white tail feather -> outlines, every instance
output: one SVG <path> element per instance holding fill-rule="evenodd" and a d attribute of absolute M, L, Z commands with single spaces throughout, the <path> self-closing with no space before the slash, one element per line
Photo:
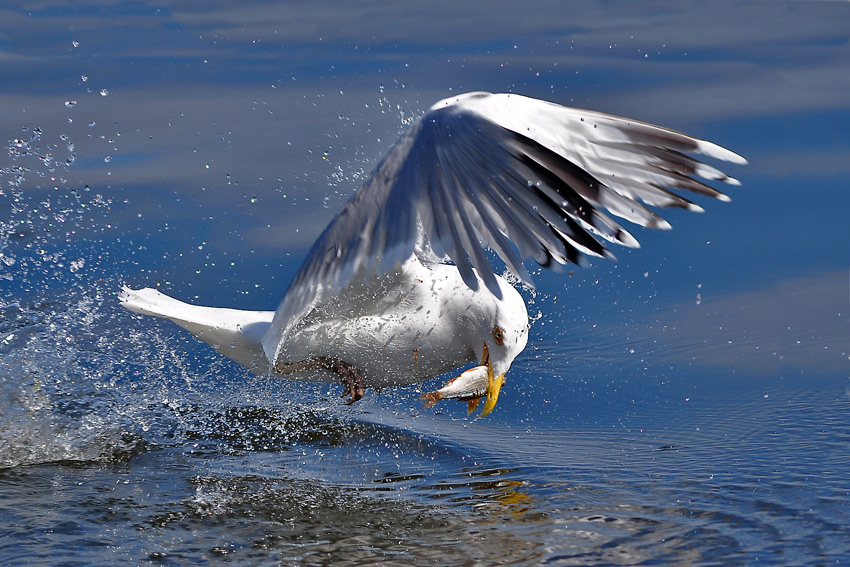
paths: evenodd
<path fill-rule="evenodd" d="M 119 295 L 120 305 L 136 313 L 169 319 L 213 347 L 218 352 L 255 372 L 262 374 L 268 370 L 268 363 L 262 348 L 262 339 L 270 325 L 275 312 L 267 311 L 253 311 L 197 306 L 179 301 L 151 288 L 133 290 L 125 286 Z"/>

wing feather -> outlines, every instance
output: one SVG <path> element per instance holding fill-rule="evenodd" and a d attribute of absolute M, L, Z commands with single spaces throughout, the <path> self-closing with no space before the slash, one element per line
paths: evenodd
<path fill-rule="evenodd" d="M 315 242 L 283 298 L 262 344 L 269 361 L 276 361 L 282 346 L 304 316 L 354 281 L 374 278 L 416 254 L 425 261 L 424 249 L 454 262 L 467 286 L 478 290 L 479 278 L 492 293 L 499 295 L 499 286 L 483 247 L 490 246 L 519 278 L 531 283 L 522 258 L 534 258 L 542 267 L 580 261 L 582 255 L 612 257 L 603 241 L 637 248 L 639 242 L 606 213 L 646 227 L 669 228 L 669 224 L 649 207 L 703 210 L 675 191 L 686 191 L 728 201 L 728 196 L 696 178 L 738 186 L 737 180 L 691 156 L 695 154 L 743 165 L 746 159 L 715 144 L 646 123 L 509 94 L 471 93 L 440 101 L 406 132 Z"/>

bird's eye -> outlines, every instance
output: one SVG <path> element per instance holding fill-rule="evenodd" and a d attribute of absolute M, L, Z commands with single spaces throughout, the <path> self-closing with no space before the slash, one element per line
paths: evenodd
<path fill-rule="evenodd" d="M 496 326 L 493 330 L 493 336 L 495 341 L 497 345 L 501 345 L 503 343 L 504 337 L 502 329 L 500 327 Z"/>

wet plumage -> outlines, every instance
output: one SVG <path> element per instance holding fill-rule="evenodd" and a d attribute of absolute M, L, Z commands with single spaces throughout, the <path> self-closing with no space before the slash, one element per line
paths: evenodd
<path fill-rule="evenodd" d="M 505 373 L 527 343 L 528 319 L 523 299 L 505 279 L 495 274 L 484 248 L 491 248 L 520 280 L 533 284 L 523 262 L 529 258 L 546 267 L 579 262 L 582 256 L 610 257 L 609 244 L 637 247 L 638 241 L 618 223 L 620 218 L 645 227 L 667 229 L 671 226 L 649 207 L 703 210 L 678 192 L 685 191 L 728 201 L 727 196 L 699 179 L 737 185 L 737 180 L 692 157 L 692 153 L 739 164 L 747 163 L 741 156 L 714 144 L 650 124 L 510 94 L 469 93 L 439 101 L 403 135 L 313 245 L 275 312 L 250 312 L 194 307 L 153 296 L 150 290 L 122 292 L 122 305 L 137 312 L 171 318 L 233 359 L 257 372 L 269 372 L 294 378 L 339 379 L 347 385 L 351 401 L 361 398 L 365 388 L 417 383 L 475 361 L 490 368 L 485 415 L 494 407 Z M 478 358 L 483 349 L 489 353 L 486 361 Z"/>

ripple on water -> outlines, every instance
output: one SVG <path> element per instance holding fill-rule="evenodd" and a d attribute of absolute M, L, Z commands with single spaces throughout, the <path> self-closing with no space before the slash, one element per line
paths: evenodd
<path fill-rule="evenodd" d="M 850 480 L 847 476 L 848 399 L 843 389 L 808 392 L 793 385 L 772 384 L 767 397 L 761 385 L 736 385 L 736 400 L 726 399 L 720 386 L 683 404 L 613 407 L 592 417 L 572 416 L 547 431 L 534 431 L 500 420 L 467 421 L 409 411 L 402 405 L 373 400 L 353 410 L 326 396 L 329 389 L 249 377 L 157 327 L 117 328 L 104 304 L 109 298 L 73 292 L 61 310 L 52 303 L 4 306 L 0 364 L 0 402 L 3 406 L 0 484 L 0 556 L 9 563 L 45 562 L 71 549 L 80 562 L 98 564 L 149 559 L 166 564 L 220 560 L 344 565 L 376 563 L 417 564 L 623 564 L 649 562 L 688 564 L 747 564 L 765 556 L 790 565 L 850 554 L 846 510 Z"/>

